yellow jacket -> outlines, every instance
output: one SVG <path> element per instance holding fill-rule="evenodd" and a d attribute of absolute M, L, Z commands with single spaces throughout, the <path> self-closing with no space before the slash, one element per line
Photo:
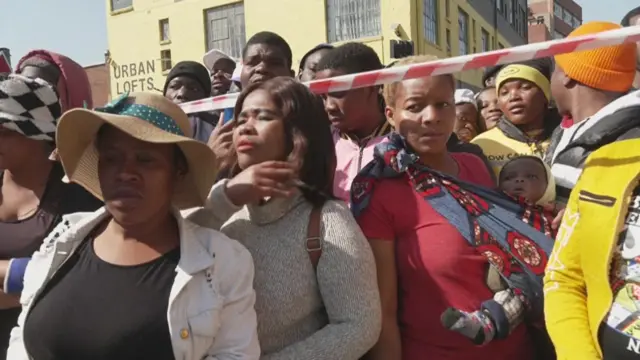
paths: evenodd
<path fill-rule="evenodd" d="M 550 143 L 550 140 L 543 141 L 537 144 L 520 141 L 507 136 L 500 128 L 494 126 L 494 128 L 478 135 L 470 142 L 479 146 L 487 158 L 497 178 L 501 169 L 507 162 L 515 157 L 525 155 L 543 157 Z"/>
<path fill-rule="evenodd" d="M 587 159 L 584 170 L 571 195 L 547 268 L 545 279 L 545 315 L 547 328 L 555 346 L 559 360 L 597 360 L 603 358 L 598 339 L 598 330 L 609 311 L 613 298 L 609 277 L 609 271 L 612 251 L 623 225 L 631 195 L 640 177 L 640 156 L 637 151 L 640 147 L 640 139 L 616 142 L 598 149 Z"/>

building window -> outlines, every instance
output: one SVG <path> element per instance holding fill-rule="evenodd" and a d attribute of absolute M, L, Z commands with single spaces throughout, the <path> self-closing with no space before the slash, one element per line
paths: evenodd
<path fill-rule="evenodd" d="M 503 10 L 503 2 L 506 0 L 496 0 L 495 5 L 496 3 L 496 9 L 499 11 L 497 12 L 502 12 Z"/>
<path fill-rule="evenodd" d="M 459 32 L 459 55 L 467 55 L 469 52 L 469 18 L 468 14 L 461 9 L 459 9 L 458 22 L 459 28 L 458 26 Z"/>
<path fill-rule="evenodd" d="M 558 3 L 554 2 L 554 15 L 559 18 L 562 19 L 563 17 L 563 9 Z"/>
<path fill-rule="evenodd" d="M 554 39 L 561 39 L 565 38 L 565 35 L 557 31 L 554 31 Z"/>
<path fill-rule="evenodd" d="M 449 29 L 446 29 L 445 33 L 446 39 L 446 50 L 448 55 L 451 55 L 451 33 Z"/>
<path fill-rule="evenodd" d="M 169 19 L 163 19 L 159 21 L 160 41 L 162 42 L 166 42 L 170 40 L 169 25 Z"/>
<path fill-rule="evenodd" d="M 326 6 L 327 26 L 328 38 L 330 42 L 353 40 L 365 37 L 376 36 L 381 35 L 381 19 L 380 0 L 326 0 Z"/>
<path fill-rule="evenodd" d="M 161 51 L 160 56 L 161 64 L 161 68 L 162 72 L 164 72 L 168 71 L 172 68 L 171 51 L 172 50 L 167 49 Z"/>
<path fill-rule="evenodd" d="M 450 16 L 450 0 L 445 0 L 445 12 L 446 18 L 449 18 Z"/>
<path fill-rule="evenodd" d="M 519 7 L 517 3 L 514 3 L 514 9 L 513 7 L 514 17 L 514 22 L 513 27 L 516 31 L 521 37 L 525 37 L 526 32 L 525 28 L 527 25 L 527 16 L 525 11 L 523 8 Z"/>
<path fill-rule="evenodd" d="M 570 12 L 565 9 L 564 8 L 563 17 L 564 22 L 571 26 L 572 26 L 572 22 L 573 16 Z"/>
<path fill-rule="evenodd" d="M 429 42 L 433 44 L 438 44 L 438 13 L 437 0 L 423 0 L 423 12 L 422 16 L 423 24 L 423 31 L 425 39 Z"/>
<path fill-rule="evenodd" d="M 246 42 L 245 29 L 244 4 L 241 2 L 209 9 L 205 10 L 207 41 L 207 51 L 214 49 L 218 49 L 232 57 L 237 58 L 241 58 L 242 52 Z"/>
<path fill-rule="evenodd" d="M 581 20 L 574 16 L 572 20 L 573 20 L 572 26 L 574 27 L 572 28 L 576 28 L 580 26 L 582 22 L 581 21 Z"/>
<path fill-rule="evenodd" d="M 489 34 L 486 30 L 482 29 L 481 32 L 481 50 L 482 52 L 486 52 L 490 51 L 490 43 Z"/>
<path fill-rule="evenodd" d="M 133 0 L 111 0 L 111 11 L 116 11 L 120 10 L 125 9 L 132 6 L 132 4 Z"/>
<path fill-rule="evenodd" d="M 515 23 L 514 18 L 513 0 L 506 0 L 506 14 L 505 14 L 510 25 L 511 24 L 513 27 Z"/>

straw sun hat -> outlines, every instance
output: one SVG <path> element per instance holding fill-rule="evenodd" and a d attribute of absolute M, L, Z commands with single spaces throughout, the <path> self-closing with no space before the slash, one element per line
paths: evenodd
<path fill-rule="evenodd" d="M 93 110 L 83 109 L 74 109 L 65 113 L 59 120 L 56 135 L 59 157 L 69 180 L 78 183 L 99 198 L 103 200 L 98 175 L 98 155 L 95 143 L 96 135 L 102 125 L 109 124 L 135 138 L 145 142 L 161 144 L 176 144 L 183 151 L 188 163 L 188 172 L 173 195 L 173 205 L 180 209 L 202 206 L 206 199 L 215 180 L 217 168 L 214 154 L 206 145 L 191 138 L 191 127 L 187 115 L 175 104 L 159 94 L 143 93 L 125 93 L 104 107 Z"/>

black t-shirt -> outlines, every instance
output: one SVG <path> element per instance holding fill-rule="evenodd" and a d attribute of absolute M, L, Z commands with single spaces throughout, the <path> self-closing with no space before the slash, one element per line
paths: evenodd
<path fill-rule="evenodd" d="M 134 266 L 118 266 L 105 262 L 94 253 L 93 238 L 84 242 L 72 257 L 46 286 L 45 290 L 36 300 L 26 320 L 24 328 L 24 343 L 27 351 L 34 360 L 174 360 L 167 319 L 168 301 L 180 255 L 179 248 L 151 262 Z"/>

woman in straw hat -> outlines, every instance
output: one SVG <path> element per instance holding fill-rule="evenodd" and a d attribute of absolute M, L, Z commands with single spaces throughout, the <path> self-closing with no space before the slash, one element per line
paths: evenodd
<path fill-rule="evenodd" d="M 61 115 L 60 97 L 52 86 L 40 79 L 33 80 L 19 75 L 2 75 L 0 79 L 0 170 L 0 212 L 0 283 L 4 284 L 0 298 L 0 358 L 5 358 L 11 329 L 15 326 L 20 310 L 20 305 L 17 297 L 22 289 L 24 271 L 31 255 L 40 247 L 44 238 L 61 219 L 62 215 L 79 211 L 93 211 L 101 206 L 101 202 L 76 184 L 66 184 L 61 181 L 64 174 L 61 164 L 48 160 L 54 146 L 56 121 Z"/>
<path fill-rule="evenodd" d="M 294 359 L 298 360 L 329 359 L 351 360 L 358 359 L 373 346 L 379 336 L 381 313 L 373 255 L 365 238 L 346 205 L 333 197 L 332 188 L 335 165 L 335 150 L 327 116 L 320 98 L 314 95 L 303 85 L 291 78 L 278 77 L 249 87 L 240 95 L 235 108 L 233 143 L 237 157 L 237 164 L 232 171 L 232 178 L 215 184 L 211 195 L 213 217 L 207 217 L 226 234 L 237 239 L 249 249 L 256 264 L 256 310 L 258 318 L 258 333 L 264 359 Z"/>
<path fill-rule="evenodd" d="M 243 246 L 216 231 L 198 226 L 184 219 L 178 210 L 203 205 L 215 177 L 215 157 L 206 145 L 191 139 L 189 120 L 179 107 L 160 95 L 139 93 L 123 95 L 105 107 L 95 110 L 75 109 L 63 114 L 58 126 L 57 139 L 60 159 L 68 178 L 105 201 L 105 206 L 95 212 L 69 215 L 49 234 L 40 250 L 34 255 L 26 271 L 23 310 L 16 328 L 12 331 L 8 359 L 137 359 L 258 359 L 259 349 L 256 333 L 256 317 L 254 309 L 253 266 L 250 254 Z"/>

